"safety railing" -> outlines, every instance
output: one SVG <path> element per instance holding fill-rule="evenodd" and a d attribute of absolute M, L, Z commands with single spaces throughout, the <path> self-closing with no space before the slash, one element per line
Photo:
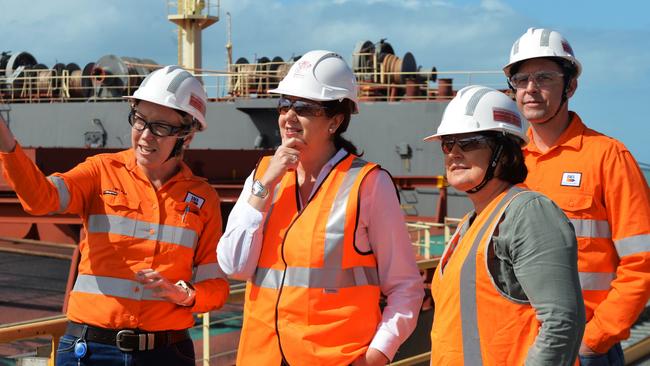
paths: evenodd
<path fill-rule="evenodd" d="M 0 77 L 0 103 L 86 102 L 121 101 L 123 96 L 132 94 L 137 88 L 146 75 L 140 74 L 114 74 L 104 71 L 92 70 L 88 72 L 51 69 L 22 69 L 17 71 L 10 77 Z M 359 81 L 359 99 L 367 101 L 419 101 L 448 100 L 452 98 L 455 90 L 471 84 L 479 84 L 506 91 L 507 87 L 503 74 L 499 71 L 450 71 L 446 72 L 413 73 L 407 72 L 366 72 L 357 74 Z M 261 98 L 274 97 L 267 91 L 276 87 L 283 75 L 268 71 L 258 71 L 262 64 L 245 64 L 243 65 L 231 65 L 229 72 L 220 71 L 198 70 L 196 75 L 202 79 L 207 93 L 214 100 L 225 100 L 239 98 Z M 153 69 L 160 66 L 153 64 L 126 63 L 134 68 Z M 379 79 L 379 82 L 367 82 L 367 80 Z"/>
<path fill-rule="evenodd" d="M 459 219 L 445 217 L 443 223 L 418 221 L 412 222 L 407 222 L 407 229 L 410 235 L 412 244 L 414 248 L 417 258 L 430 259 L 441 254 L 441 250 L 451 237 L 452 231 L 460 221 Z"/>

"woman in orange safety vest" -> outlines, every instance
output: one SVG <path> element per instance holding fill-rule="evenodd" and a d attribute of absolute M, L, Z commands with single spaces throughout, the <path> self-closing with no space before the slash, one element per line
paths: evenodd
<path fill-rule="evenodd" d="M 57 350 L 56 365 L 195 365 L 194 348 L 187 329 L 194 325 L 193 312 L 205 312 L 221 307 L 228 296 L 228 285 L 216 262 L 216 246 L 221 230 L 219 200 L 213 188 L 203 179 L 196 177 L 182 161 L 182 152 L 192 139 L 194 131 L 206 129 L 206 94 L 200 82 L 188 72 L 177 66 L 167 66 L 148 75 L 130 99 L 131 149 L 116 153 L 96 155 L 65 173 L 56 173 L 46 178 L 24 152 L 0 116 L 0 158 L 6 179 L 16 192 L 25 210 L 33 214 L 69 213 L 81 216 L 85 235 L 80 244 L 80 262 L 74 287 L 69 297 L 67 315 L 70 322 Z"/>
<path fill-rule="evenodd" d="M 254 172 L 247 180 L 242 193 L 230 215 L 225 233 L 218 246 L 218 257 L 224 271 L 232 277 L 248 280 L 245 300 L 244 319 L 237 359 L 237 365 L 383 365 L 393 358 L 399 346 L 414 329 L 423 295 L 422 285 L 394 186 L 389 175 L 376 164 L 364 161 L 358 156 L 355 146 L 340 135 L 348 128 L 351 114 L 357 112 L 357 88 L 354 74 L 340 55 L 327 51 L 311 51 L 295 62 L 286 76 L 272 93 L 280 94 L 278 123 L 282 142 L 273 156 L 262 158 Z M 381 310 L 379 306 L 380 292 L 387 296 L 386 306 Z"/>
<path fill-rule="evenodd" d="M 480 86 L 470 86 L 460 90 L 446 108 L 438 132 L 424 140 L 439 140 L 444 155 L 447 180 L 453 188 L 467 193 L 475 209 L 464 217 L 444 252 L 432 282 L 432 295 L 436 306 L 431 334 L 432 348 L 431 365 L 570 365 L 575 362 L 584 328 L 585 316 L 578 275 L 576 237 L 569 220 L 551 200 L 541 194 L 513 187 L 525 179 L 527 172 L 520 147 L 526 140 L 524 130 L 526 121 L 521 117 L 514 102 L 504 94 L 496 90 Z"/>

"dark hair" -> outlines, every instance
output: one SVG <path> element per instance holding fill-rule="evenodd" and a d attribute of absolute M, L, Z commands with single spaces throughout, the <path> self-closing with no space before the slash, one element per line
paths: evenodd
<path fill-rule="evenodd" d="M 521 149 L 520 139 L 512 135 L 493 131 L 489 131 L 482 133 L 482 134 L 491 138 L 491 139 L 495 145 L 493 148 L 500 144 L 503 148 L 501 157 L 498 163 L 498 167 L 495 173 L 495 177 L 513 184 L 523 183 L 527 176 L 528 171 L 524 161 L 523 153 Z"/>
<path fill-rule="evenodd" d="M 363 153 L 360 154 L 356 146 L 350 141 L 344 138 L 342 135 L 348 128 L 350 121 L 352 112 L 354 108 L 354 102 L 346 98 L 341 101 L 337 100 L 331 101 L 326 101 L 322 103 L 326 108 L 326 117 L 331 118 L 339 114 L 343 114 L 343 121 L 337 129 L 334 135 L 334 144 L 337 150 L 343 148 L 348 152 L 355 155 L 361 156 Z"/>

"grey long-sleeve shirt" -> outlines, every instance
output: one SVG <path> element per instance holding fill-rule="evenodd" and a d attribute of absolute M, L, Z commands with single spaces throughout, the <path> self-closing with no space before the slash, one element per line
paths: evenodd
<path fill-rule="evenodd" d="M 571 365 L 577 356 L 585 326 L 585 313 L 577 267 L 577 244 L 573 227 L 560 208 L 548 198 L 536 192 L 527 192 L 516 197 L 507 208 L 503 218 L 493 236 L 493 241 L 488 250 L 488 268 L 498 289 L 506 296 L 519 301 L 529 301 L 535 310 L 537 318 L 541 325 L 538 335 L 527 356 L 526 365 Z"/>

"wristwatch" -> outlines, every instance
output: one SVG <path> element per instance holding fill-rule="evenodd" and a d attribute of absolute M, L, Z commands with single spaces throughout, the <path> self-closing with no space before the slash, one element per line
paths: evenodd
<path fill-rule="evenodd" d="M 266 198 L 268 196 L 269 192 L 268 188 L 267 188 L 262 184 L 260 180 L 255 180 L 252 185 L 251 194 L 262 199 Z"/>
<path fill-rule="evenodd" d="M 186 291 L 187 295 L 187 297 L 181 302 L 176 304 L 183 306 L 192 306 L 194 302 L 195 296 L 195 290 L 193 286 L 189 283 L 186 282 L 182 280 L 180 280 L 174 284 L 182 288 Z"/>

